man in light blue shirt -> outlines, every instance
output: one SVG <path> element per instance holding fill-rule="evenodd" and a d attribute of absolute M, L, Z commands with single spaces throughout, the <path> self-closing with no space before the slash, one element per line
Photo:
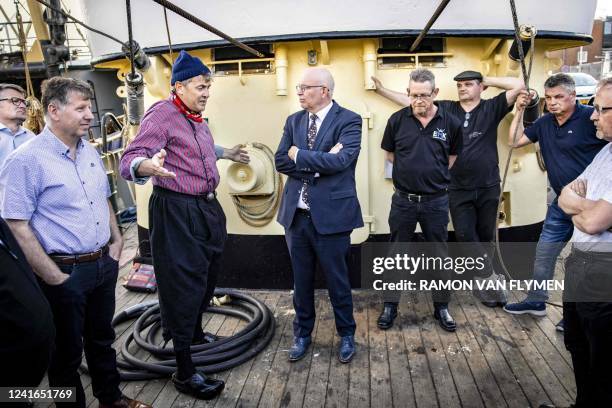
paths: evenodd
<path fill-rule="evenodd" d="M 57 407 L 67 406 L 85 408 L 87 403 L 78 370 L 84 350 L 92 379 L 93 396 L 99 400 L 101 408 L 125 406 L 143 408 L 148 406 L 128 399 L 122 395 L 115 351 L 112 347 L 115 337 L 111 322 L 114 315 L 118 262 L 124 244 L 109 199 L 111 194 L 104 166 L 96 150 L 84 139 L 93 118 L 91 107 L 92 90 L 86 82 L 70 78 L 54 77 L 43 84 L 42 102 L 47 125 L 40 135 L 9 155 L 0 173 L 0 213 L 11 229 L 36 275 L 53 312 L 56 329 L 56 347 L 48 370 L 49 386 L 54 387 L 74 387 L 76 391 L 76 403 L 55 402 Z"/>
<path fill-rule="evenodd" d="M 27 103 L 25 99 L 25 92 L 20 86 L 6 83 L 0 83 L 0 169 L 8 156 L 11 152 L 24 143 L 34 137 L 33 133 L 27 129 L 23 128 L 22 125 L 26 118 L 26 113 Z"/>

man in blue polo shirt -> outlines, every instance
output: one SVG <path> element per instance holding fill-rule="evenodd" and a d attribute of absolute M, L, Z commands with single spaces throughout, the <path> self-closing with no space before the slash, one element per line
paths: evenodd
<path fill-rule="evenodd" d="M 549 112 L 537 120 L 532 126 L 525 129 L 519 119 L 521 115 L 516 114 L 510 127 L 508 144 L 512 145 L 516 127 L 518 126 L 516 147 L 521 147 L 532 143 L 539 142 L 551 186 L 558 196 L 564 187 L 577 178 L 591 162 L 606 142 L 596 137 L 596 129 L 590 119 L 594 108 L 576 103 L 575 82 L 569 75 L 559 73 L 548 78 L 544 84 L 546 105 Z M 549 280 L 553 278 L 556 261 L 562 249 L 572 236 L 573 228 L 571 217 L 565 214 L 555 198 L 548 209 L 541 234 L 537 245 L 533 279 L 537 281 Z M 516 314 L 526 313 L 543 317 L 546 313 L 546 303 L 548 296 L 547 290 L 533 290 L 528 293 L 527 298 L 521 302 L 505 305 L 504 310 L 509 313 Z M 517 112 L 523 109 L 530 100 L 526 92 L 517 99 Z M 558 330 L 563 331 L 563 320 L 556 325 Z"/>

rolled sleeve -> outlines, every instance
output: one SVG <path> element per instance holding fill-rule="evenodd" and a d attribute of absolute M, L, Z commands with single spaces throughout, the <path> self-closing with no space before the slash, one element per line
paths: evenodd
<path fill-rule="evenodd" d="M 132 161 L 130 165 L 130 174 L 133 182 L 136 184 L 142 185 L 146 183 L 150 178 L 151 177 L 145 176 L 141 177 L 137 175 L 137 171 L 140 165 L 143 161 L 147 160 L 147 158 L 143 157 L 137 157 L 132 160 Z"/>
<path fill-rule="evenodd" d="M 218 160 L 223 158 L 224 150 L 225 150 L 222 146 L 218 145 L 215 144 L 214 147 L 216 159 Z"/>
<path fill-rule="evenodd" d="M 154 113 L 149 116 L 145 116 L 142 122 L 136 138 L 128 145 L 122 156 L 120 164 L 120 174 L 124 179 L 136 182 L 133 172 L 135 160 L 149 158 L 167 146 L 169 137 L 168 136 L 167 124 L 164 124 L 162 117 Z"/>
<path fill-rule="evenodd" d="M 540 123 L 541 118 L 540 117 L 533 125 L 528 127 L 524 129 L 524 133 L 531 142 L 535 143 L 539 141 L 539 137 Z"/>

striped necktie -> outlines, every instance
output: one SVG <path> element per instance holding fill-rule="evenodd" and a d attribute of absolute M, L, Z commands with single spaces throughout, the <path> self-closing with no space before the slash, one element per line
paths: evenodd
<path fill-rule="evenodd" d="M 311 114 L 310 117 L 311 120 L 307 135 L 307 143 L 309 151 L 314 147 L 314 143 L 317 135 L 317 128 L 316 121 L 317 117 L 315 114 Z M 304 182 L 303 184 L 302 197 L 305 204 L 310 210 L 310 204 L 308 194 L 308 183 Z"/>

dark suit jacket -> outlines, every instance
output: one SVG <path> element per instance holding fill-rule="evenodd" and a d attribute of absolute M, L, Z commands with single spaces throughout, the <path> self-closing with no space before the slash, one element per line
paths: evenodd
<path fill-rule="evenodd" d="M 355 169 L 360 149 L 362 121 L 359 115 L 340 106 L 334 100 L 333 105 L 321 125 L 312 150 L 307 149 L 307 134 L 309 123 L 309 113 L 303 110 L 293 114 L 287 118 L 282 138 L 275 156 L 276 170 L 288 176 L 278 215 L 278 222 L 286 228 L 291 227 L 304 180 L 309 183 L 309 195 L 311 218 L 318 234 L 330 234 L 344 232 L 363 226 L 361 211 L 356 192 L 355 177 Z M 289 148 L 294 145 L 300 148 L 296 163 L 287 156 Z M 344 146 L 338 154 L 327 153 L 338 141 Z M 314 177 L 317 172 L 320 176 Z"/>
<path fill-rule="evenodd" d="M 0 265 L 0 357 L 43 343 L 51 347 L 55 334 L 55 330 L 51 308 L 38 284 L 33 272 L 22 251 L 5 221 L 0 218 Z"/>

